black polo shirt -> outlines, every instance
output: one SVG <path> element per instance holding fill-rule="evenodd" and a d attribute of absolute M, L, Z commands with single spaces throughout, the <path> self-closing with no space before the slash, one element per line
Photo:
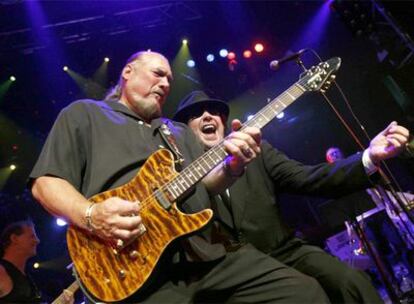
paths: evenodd
<path fill-rule="evenodd" d="M 183 166 L 184 168 L 203 153 L 203 148 L 191 130 L 184 124 L 161 118 L 153 120 L 148 126 L 140 117 L 118 101 L 79 100 L 74 102 L 61 111 L 50 132 L 37 162 L 30 175 L 31 180 L 41 176 L 50 175 L 59 177 L 66 180 L 87 198 L 104 191 L 118 187 L 130 181 L 137 173 L 147 158 L 160 147 L 169 147 L 160 134 L 160 127 L 163 122 L 167 124 L 175 137 L 176 143 L 185 160 Z M 224 250 L 218 249 L 217 244 L 212 246 L 204 239 L 211 239 L 208 230 L 203 233 L 201 238 L 196 235 L 190 238 L 193 250 L 201 260 L 210 260 L 218 258 L 224 254 Z M 210 207 L 210 198 L 203 184 L 198 183 L 194 192 L 183 200 L 180 205 L 182 210 L 189 213 L 196 212 Z"/>
<path fill-rule="evenodd" d="M 178 146 L 185 159 L 184 167 L 202 153 L 202 148 L 198 143 L 191 131 L 186 125 L 170 121 L 166 119 L 154 119 L 150 125 L 145 124 L 137 115 L 122 104 L 116 101 L 79 100 L 71 104 L 60 113 L 49 135 L 38 160 L 30 176 L 32 179 L 45 175 L 53 175 L 64 179 L 71 183 L 76 189 L 88 198 L 100 192 L 125 184 L 134 177 L 147 158 L 158 149 L 167 146 L 160 134 L 160 127 L 163 121 L 167 123 L 172 130 L 177 141 Z"/>

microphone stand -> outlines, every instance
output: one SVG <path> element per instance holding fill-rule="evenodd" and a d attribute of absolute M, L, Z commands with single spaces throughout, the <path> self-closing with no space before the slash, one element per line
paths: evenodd
<path fill-rule="evenodd" d="M 408 200 L 405 198 L 406 202 L 403 202 L 401 198 L 397 193 L 392 185 L 391 181 L 388 178 L 384 172 L 380 169 L 379 171 L 385 188 L 391 193 L 398 205 L 401 209 L 407 216 L 412 225 L 414 224 L 414 217 L 413 215 L 408 208 L 406 204 L 407 202 L 408 204 Z M 388 201 L 392 202 L 392 201 L 388 192 L 384 190 L 384 195 L 387 197 Z M 412 234 L 411 232 L 411 236 L 413 236 Z"/>
<path fill-rule="evenodd" d="M 355 229 L 362 243 L 368 254 L 372 259 L 379 273 L 381 280 L 385 287 L 392 303 L 399 303 L 400 300 L 395 290 L 400 290 L 399 286 L 395 281 L 391 279 L 392 277 L 389 272 L 386 268 L 382 259 L 375 248 L 369 241 L 363 228 L 360 224 L 357 219 L 354 219 L 351 224 Z"/>
<path fill-rule="evenodd" d="M 399 303 L 400 299 L 395 290 L 401 291 L 398 285 L 389 281 L 391 277 L 389 271 L 386 270 L 383 260 L 370 243 L 363 229 L 356 218 L 353 221 L 352 225 L 354 225 L 361 240 L 368 253 L 373 260 L 377 268 L 380 275 L 382 281 L 392 302 L 395 303 Z M 335 108 L 331 103 L 328 98 L 324 93 L 321 93 L 327 101 L 336 114 L 339 119 L 355 141 L 363 150 L 364 147 L 338 112 Z M 306 72 L 307 70 L 302 61 L 299 55 L 294 61 Z M 318 54 L 311 49 L 314 53 L 318 59 L 322 61 Z"/>
<path fill-rule="evenodd" d="M 298 57 L 297 57 L 295 61 L 304 71 L 305 73 L 307 70 L 300 56 Z"/>

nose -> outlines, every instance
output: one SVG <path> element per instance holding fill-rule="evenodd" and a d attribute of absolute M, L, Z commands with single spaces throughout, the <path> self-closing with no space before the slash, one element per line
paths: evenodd
<path fill-rule="evenodd" d="M 202 119 L 207 120 L 211 120 L 213 115 L 206 110 L 203 112 Z"/>
<path fill-rule="evenodd" d="M 170 82 L 168 78 L 169 77 L 164 76 L 166 77 L 162 77 L 160 82 L 159 84 L 162 89 L 167 91 L 168 92 L 170 88 Z"/>

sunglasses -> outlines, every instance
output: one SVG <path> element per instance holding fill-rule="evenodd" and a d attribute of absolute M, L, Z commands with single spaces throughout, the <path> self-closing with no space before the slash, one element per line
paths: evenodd
<path fill-rule="evenodd" d="M 202 116 L 205 111 L 207 111 L 210 115 L 215 116 L 225 116 L 217 108 L 210 106 L 202 106 L 204 107 L 199 107 L 192 109 L 191 113 L 188 116 L 188 121 L 190 121 L 194 119 L 196 119 Z"/>

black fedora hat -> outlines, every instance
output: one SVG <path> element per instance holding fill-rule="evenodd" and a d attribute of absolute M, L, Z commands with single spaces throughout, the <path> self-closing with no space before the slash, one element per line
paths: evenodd
<path fill-rule="evenodd" d="M 229 108 L 226 102 L 221 100 L 212 98 L 208 96 L 205 92 L 201 91 L 193 91 L 181 100 L 179 104 L 178 109 L 174 115 L 173 120 L 184 123 L 187 123 L 192 114 L 197 110 L 201 108 L 213 108 L 220 112 L 227 119 L 229 112 Z"/>

